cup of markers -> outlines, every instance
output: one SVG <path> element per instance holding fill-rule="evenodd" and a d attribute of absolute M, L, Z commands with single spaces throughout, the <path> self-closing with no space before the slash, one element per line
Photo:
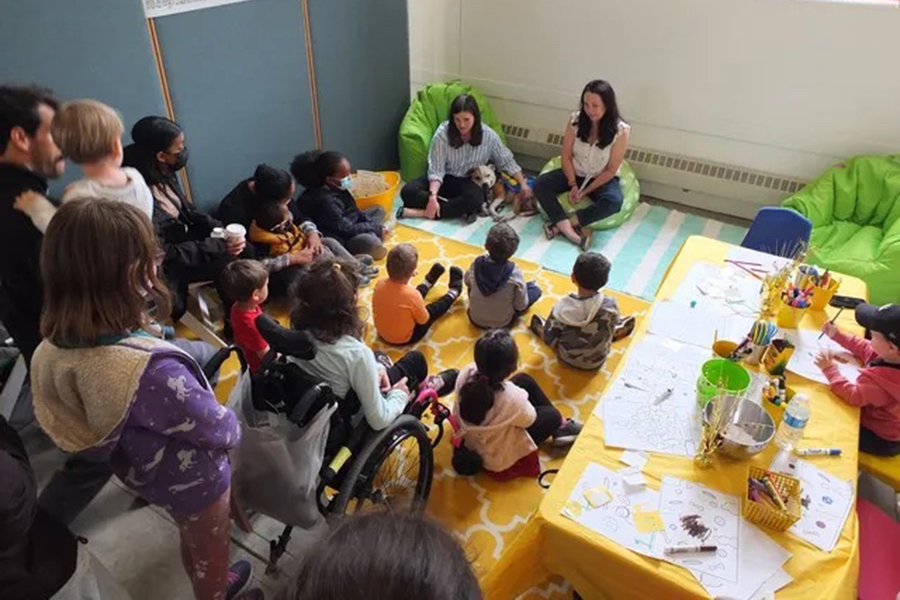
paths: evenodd
<path fill-rule="evenodd" d="M 760 364 L 764 352 L 778 331 L 777 325 L 769 321 L 756 321 L 749 332 L 747 339 L 747 352 L 743 359 L 745 363 L 755 366 Z"/>
<path fill-rule="evenodd" d="M 805 288 L 801 288 L 789 283 L 787 288 L 781 293 L 776 320 L 777 326 L 786 329 L 796 329 L 811 304 L 811 300 L 814 287 L 811 285 Z"/>

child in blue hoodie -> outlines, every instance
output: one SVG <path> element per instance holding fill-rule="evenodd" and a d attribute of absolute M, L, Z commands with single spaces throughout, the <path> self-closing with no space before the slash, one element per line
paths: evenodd
<path fill-rule="evenodd" d="M 518 248 L 519 238 L 516 232 L 507 224 L 501 223 L 493 226 L 488 232 L 485 244 L 487 255 L 478 257 L 466 273 L 464 279 L 469 295 L 469 305 L 468 314 L 472 323 L 481 328 L 501 328 L 510 326 L 514 321 L 541 297 L 542 292 L 534 281 L 526 282 L 522 270 L 510 260 Z"/>

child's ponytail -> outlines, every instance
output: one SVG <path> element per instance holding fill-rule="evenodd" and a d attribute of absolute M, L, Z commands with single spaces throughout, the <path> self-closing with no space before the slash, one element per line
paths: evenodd
<path fill-rule="evenodd" d="M 504 381 L 515 371 L 518 365 L 518 352 L 516 344 L 507 330 L 499 329 L 486 332 L 475 345 L 475 360 L 477 371 L 459 390 L 460 416 L 467 422 L 477 426 L 482 423 L 493 406 L 495 393 L 502 390 Z"/>

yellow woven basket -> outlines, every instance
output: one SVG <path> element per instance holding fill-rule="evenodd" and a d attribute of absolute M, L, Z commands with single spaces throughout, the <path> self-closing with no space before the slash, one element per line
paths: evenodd
<path fill-rule="evenodd" d="M 798 479 L 785 475 L 766 470 L 756 466 L 749 467 L 747 488 L 742 501 L 742 511 L 745 518 L 752 523 L 770 528 L 779 531 L 785 531 L 801 518 L 801 485 Z M 749 497 L 749 478 L 760 479 L 766 475 L 783 498 L 786 495 L 788 499 L 786 503 L 787 511 L 783 511 L 759 502 L 752 501 Z"/>

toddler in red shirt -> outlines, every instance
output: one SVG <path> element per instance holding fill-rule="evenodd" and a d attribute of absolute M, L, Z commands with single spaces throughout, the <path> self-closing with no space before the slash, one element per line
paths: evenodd
<path fill-rule="evenodd" d="M 242 349 L 252 374 L 257 372 L 263 358 L 269 350 L 269 345 L 259 332 L 255 321 L 263 312 L 260 306 L 268 298 L 268 283 L 269 275 L 267 270 L 259 261 L 242 259 L 234 261 L 227 265 L 223 273 L 223 286 L 235 301 L 230 310 L 231 325 L 235 344 Z"/>

